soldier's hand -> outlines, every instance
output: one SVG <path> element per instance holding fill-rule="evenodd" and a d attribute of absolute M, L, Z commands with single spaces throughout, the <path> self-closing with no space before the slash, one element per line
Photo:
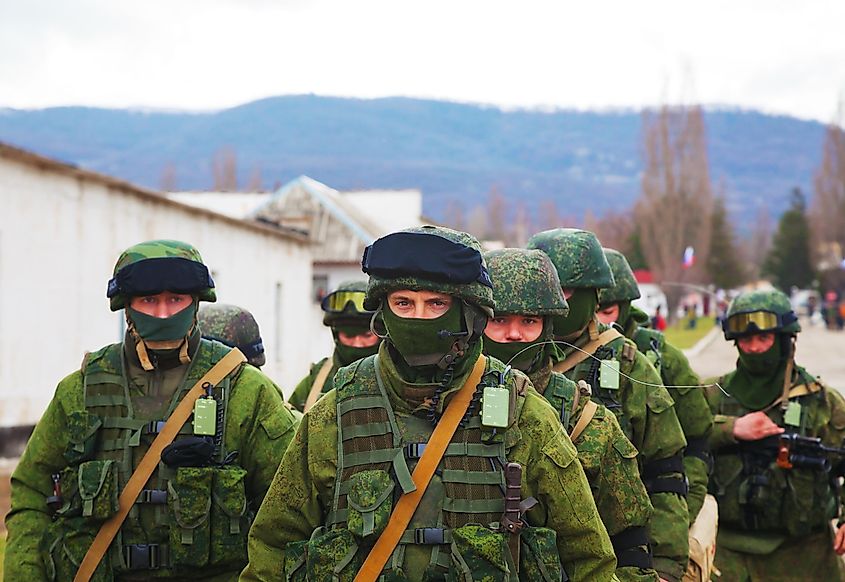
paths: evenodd
<path fill-rule="evenodd" d="M 841 555 L 845 554 L 845 525 L 843 525 L 838 527 L 835 536 L 833 547 L 834 550 L 837 555 Z"/>
<path fill-rule="evenodd" d="M 761 439 L 766 437 L 783 433 L 784 429 L 775 424 L 763 411 L 757 411 L 745 415 L 736 419 L 734 423 L 733 432 L 733 436 L 738 440 L 752 441 Z"/>

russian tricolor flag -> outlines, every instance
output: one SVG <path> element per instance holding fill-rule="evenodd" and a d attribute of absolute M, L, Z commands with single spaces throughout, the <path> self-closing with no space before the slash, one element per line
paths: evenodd
<path fill-rule="evenodd" d="M 687 246 L 683 254 L 683 268 L 687 269 L 691 268 L 695 263 L 695 254 L 693 246 Z"/>

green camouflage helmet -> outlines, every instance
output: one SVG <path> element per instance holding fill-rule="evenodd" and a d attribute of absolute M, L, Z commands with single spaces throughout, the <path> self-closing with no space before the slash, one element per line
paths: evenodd
<path fill-rule="evenodd" d="M 802 330 L 787 296 L 781 291 L 775 289 L 746 291 L 734 298 L 729 307 L 723 325 L 724 336 L 728 340 L 761 332 L 774 331 L 784 334 L 796 334 Z"/>
<path fill-rule="evenodd" d="M 324 312 L 323 324 L 327 326 L 342 324 L 364 325 L 368 326 L 374 311 L 364 309 L 363 300 L 367 290 L 367 280 L 348 280 L 340 283 L 335 290 L 328 294 L 321 302 L 321 307 Z"/>
<path fill-rule="evenodd" d="M 632 301 L 641 297 L 641 294 L 633 272 L 625 256 L 620 252 L 616 250 L 608 248 L 604 248 L 604 253 L 611 270 L 615 284 L 611 287 L 602 289 L 599 294 L 599 305 L 602 307 L 617 303 Z"/>
<path fill-rule="evenodd" d="M 384 297 L 392 291 L 404 289 L 433 291 L 452 295 L 479 307 L 492 318 L 494 305 L 492 285 L 482 256 L 479 241 L 470 234 L 442 227 L 424 226 L 404 230 L 379 239 L 365 251 L 362 267 L 370 275 L 364 307 L 369 310 L 376 310 Z M 374 258 L 376 245 L 396 235 L 424 235 L 448 241 L 451 245 L 434 240 L 423 241 L 416 237 L 416 242 L 406 241 L 405 248 L 395 247 L 394 257 L 387 256 L 384 251 L 377 257 L 382 264 L 391 263 L 390 267 L 401 274 L 390 276 L 373 274 L 368 266 Z M 460 282 L 402 273 L 404 266 L 411 265 L 411 269 L 430 267 L 434 270 L 447 266 L 453 266 L 452 258 L 458 259 L 463 276 L 472 268 L 471 263 L 475 260 L 478 272 L 476 278 L 470 282 Z M 431 248 L 450 247 L 443 250 L 449 257 L 429 253 Z M 425 245 L 426 249 L 420 252 L 406 247 L 413 244 Z M 383 273 L 385 269 L 372 269 Z"/>
<path fill-rule="evenodd" d="M 199 311 L 198 316 L 199 326 L 203 337 L 219 341 L 231 347 L 237 347 L 247 358 L 249 363 L 257 367 L 263 366 L 266 361 L 263 344 L 258 325 L 254 317 L 248 310 L 234 305 L 222 304 L 204 306 Z"/>
<path fill-rule="evenodd" d="M 124 308 L 128 297 L 155 294 L 166 291 L 196 295 L 200 301 L 215 302 L 216 298 L 213 281 L 197 249 L 190 244 L 173 240 L 152 240 L 133 245 L 124 251 L 118 259 L 113 272 L 113 278 L 109 281 L 107 294 L 112 312 Z"/>
<path fill-rule="evenodd" d="M 488 266 L 493 284 L 493 293 L 496 305 L 495 315 L 520 314 L 547 316 L 567 316 L 569 309 L 561 291 L 560 281 L 554 266 L 548 256 L 541 251 L 512 248 L 506 248 L 485 253 L 484 258 Z"/>
<path fill-rule="evenodd" d="M 596 234 L 585 230 L 569 228 L 558 228 L 537 233 L 528 241 L 527 248 L 541 250 L 549 256 L 556 268 L 563 288 L 592 288 L 601 289 L 614 287 L 613 275 Z"/>

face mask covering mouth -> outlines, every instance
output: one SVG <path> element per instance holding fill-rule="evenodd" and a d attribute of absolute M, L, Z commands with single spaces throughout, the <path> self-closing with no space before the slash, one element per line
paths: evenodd
<path fill-rule="evenodd" d="M 409 366 L 413 367 L 435 365 L 440 365 L 453 351 L 458 340 L 469 335 L 463 328 L 462 305 L 460 301 L 454 301 L 448 310 L 442 315 L 434 319 L 404 318 L 393 313 L 387 305 L 382 308 L 382 316 L 389 340 Z"/>
<path fill-rule="evenodd" d="M 340 340 L 338 336 L 338 332 L 342 332 L 348 336 L 356 336 L 370 331 L 369 325 L 358 327 L 346 327 L 342 326 L 333 328 L 332 332 L 334 337 L 335 349 L 339 364 L 343 366 L 349 365 L 360 359 L 376 354 L 378 352 L 381 340 L 376 341 L 374 345 L 365 347 L 356 347 L 344 345 Z"/>
<path fill-rule="evenodd" d="M 198 305 L 195 299 L 190 306 L 167 318 L 158 318 L 140 312 L 127 306 L 126 315 L 129 332 L 136 341 L 136 351 L 143 369 L 149 371 L 155 368 L 149 357 L 149 350 L 157 351 L 179 349 L 179 361 L 184 364 L 191 362 L 188 354 L 188 338 L 196 325 Z"/>
<path fill-rule="evenodd" d="M 496 342 L 485 334 L 483 340 L 483 350 L 485 354 L 492 356 L 504 363 L 526 373 L 530 373 L 543 363 L 548 340 L 547 331 L 549 325 L 548 318 L 545 319 L 543 330 L 535 340 L 528 342 Z"/>
<path fill-rule="evenodd" d="M 559 338 L 566 338 L 585 329 L 595 315 L 598 302 L 597 291 L 592 288 L 580 288 L 575 290 L 571 296 L 567 301 L 569 305 L 569 313 L 566 317 L 560 316 L 555 316 L 553 320 L 554 328 L 554 335 Z"/>

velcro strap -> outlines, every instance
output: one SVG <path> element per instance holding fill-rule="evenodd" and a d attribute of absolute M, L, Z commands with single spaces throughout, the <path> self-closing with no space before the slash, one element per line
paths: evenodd
<path fill-rule="evenodd" d="M 682 456 L 679 454 L 674 456 L 645 462 L 643 466 L 642 476 L 643 480 L 652 479 L 668 473 L 683 473 L 684 471 Z"/>
<path fill-rule="evenodd" d="M 141 491 L 141 492 L 136 503 L 143 504 L 149 504 L 162 505 L 167 503 L 167 490 L 151 489 L 146 489 Z"/>
<path fill-rule="evenodd" d="M 629 566 L 647 569 L 653 568 L 653 563 L 651 549 L 647 532 L 645 527 L 641 526 L 632 526 L 615 535 L 610 536 L 614 551 L 617 557 L 617 567 L 625 567 Z"/>
<path fill-rule="evenodd" d="M 162 544 L 131 544 L 123 547 L 123 554 L 126 565 L 129 570 L 155 570 L 169 566 L 169 546 Z"/>
<path fill-rule="evenodd" d="M 711 457 L 709 447 L 709 440 L 705 435 L 700 437 L 687 437 L 687 446 L 684 452 L 684 456 L 689 457 L 697 457 L 709 465 Z"/>
<path fill-rule="evenodd" d="M 674 493 L 683 497 L 687 496 L 689 489 L 688 480 L 683 476 L 671 476 L 667 477 L 661 477 L 650 479 L 642 479 L 649 495 L 661 493 Z"/>

